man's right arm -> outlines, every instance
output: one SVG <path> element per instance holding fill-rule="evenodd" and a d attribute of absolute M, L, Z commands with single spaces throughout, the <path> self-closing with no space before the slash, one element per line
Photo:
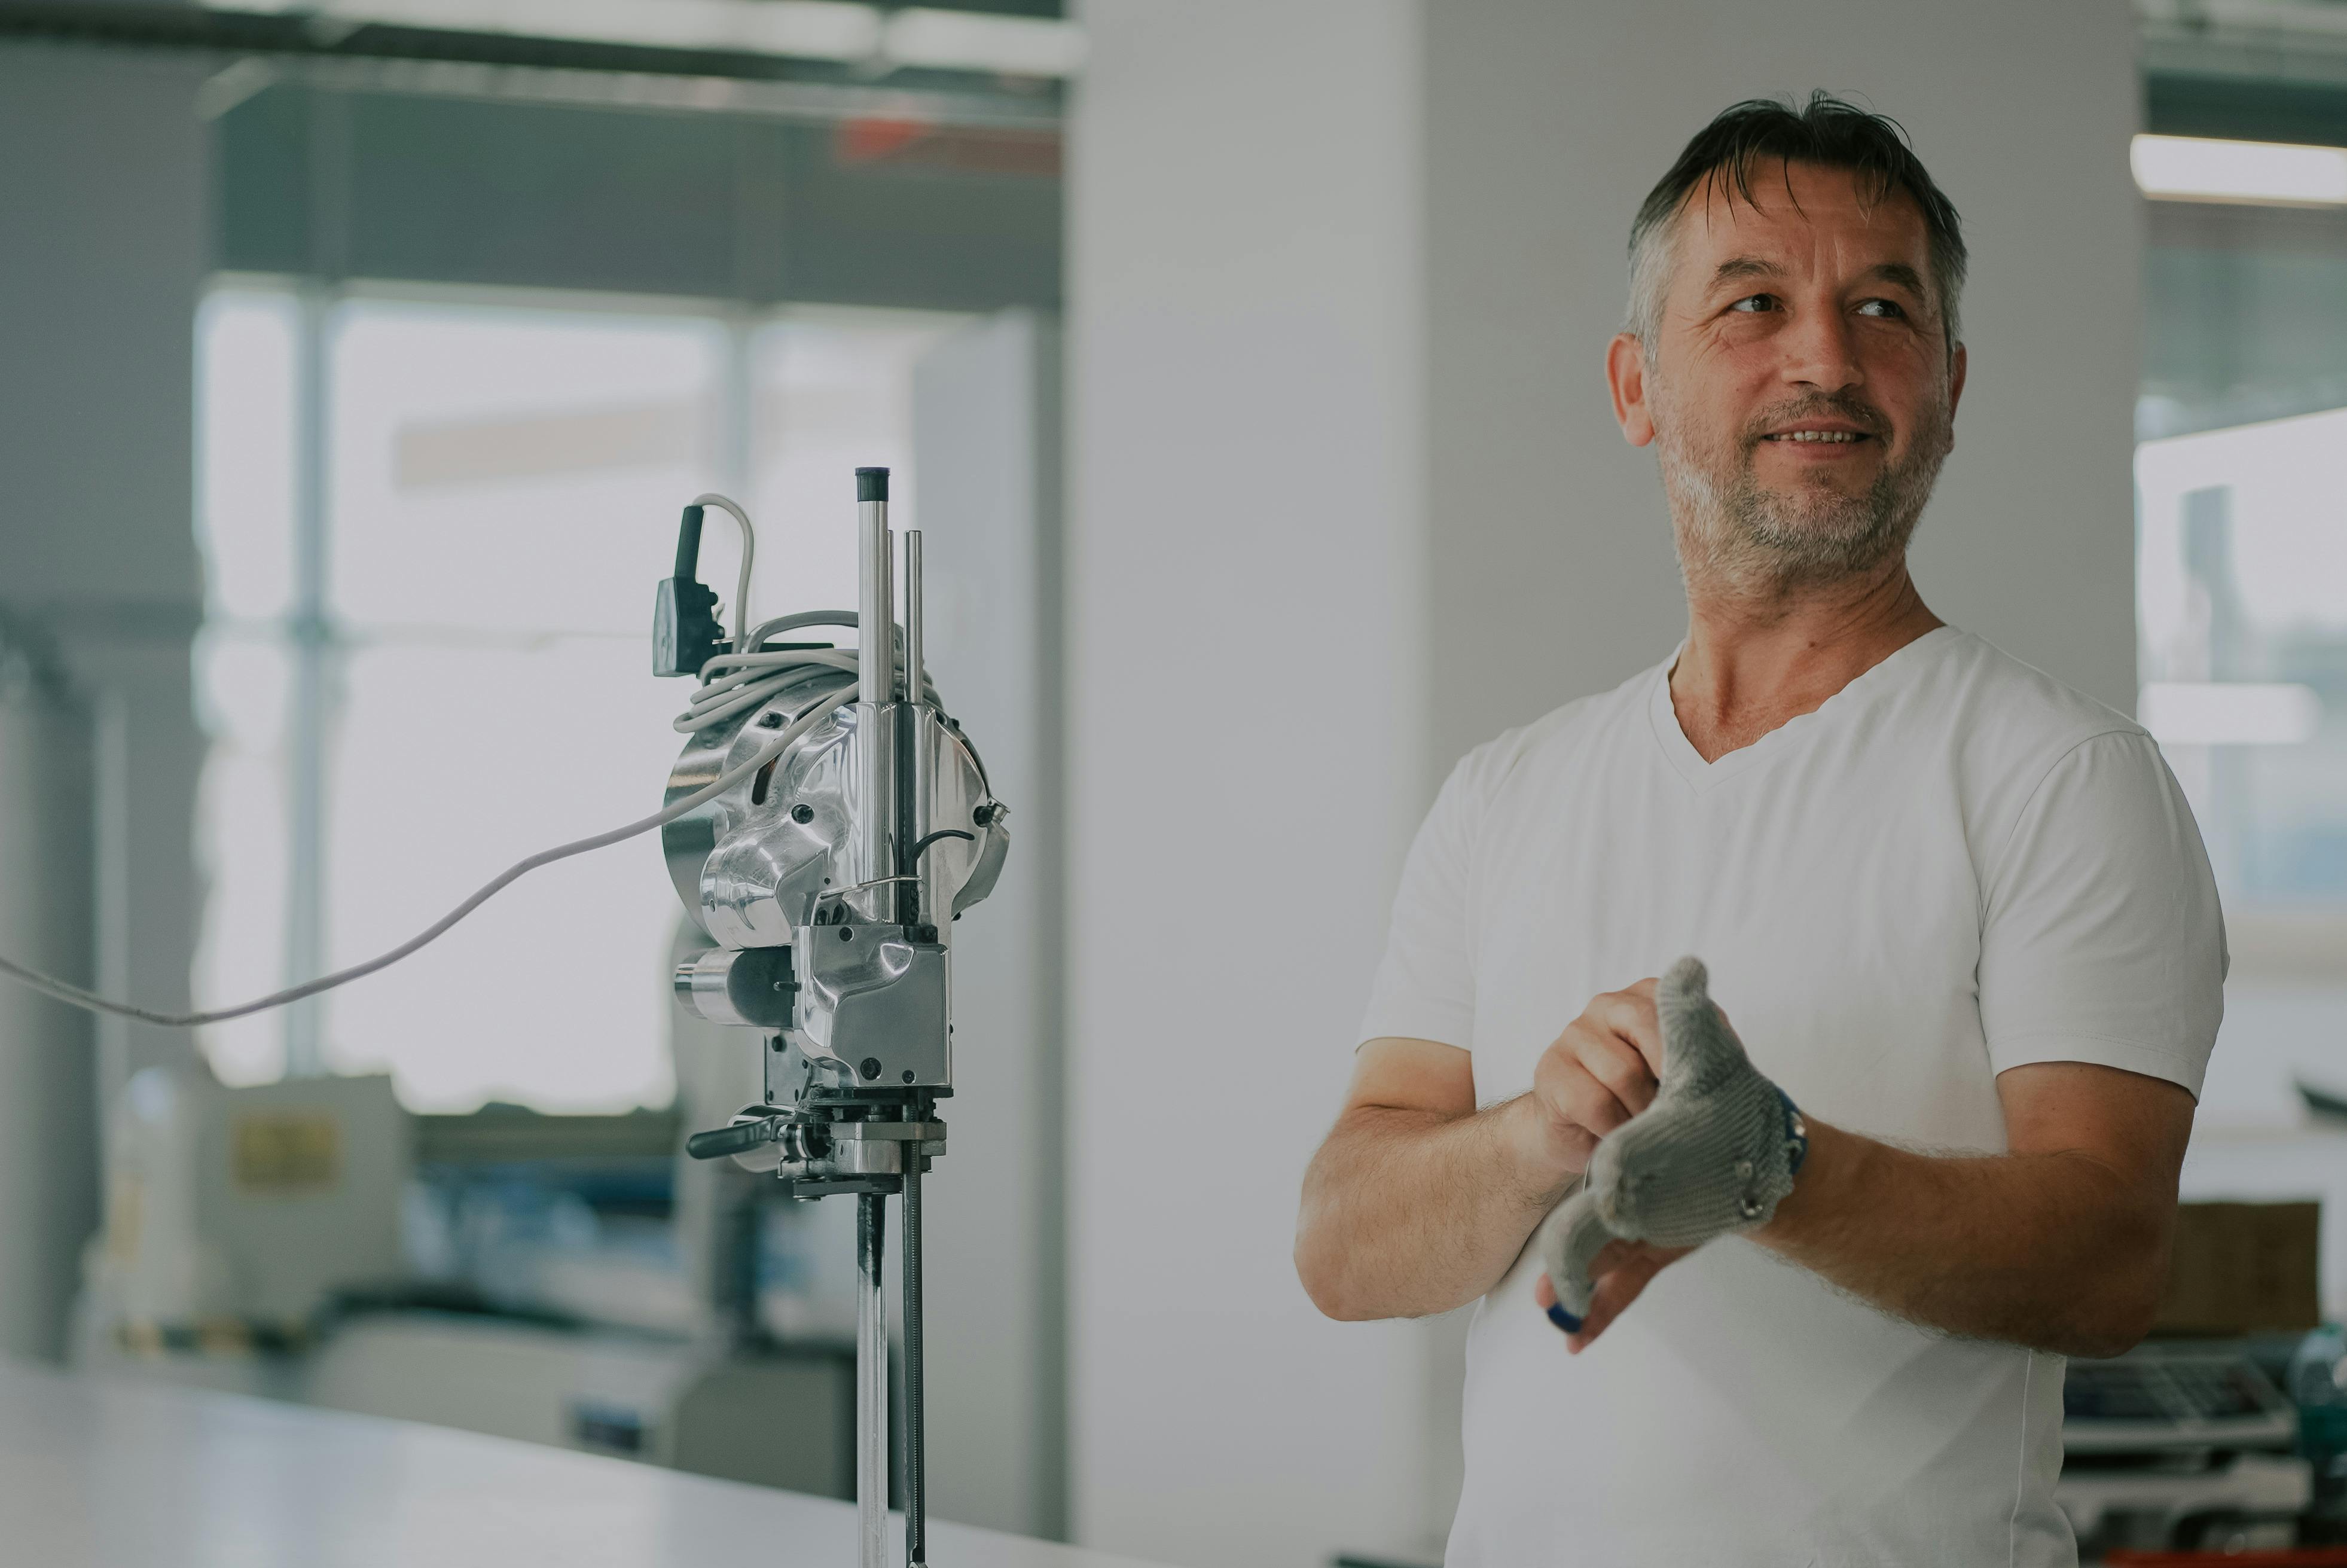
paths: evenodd
<path fill-rule="evenodd" d="M 1435 1315 L 1466 1304 L 1491 1289 L 1513 1265 L 1532 1231 L 1572 1187 L 1599 1137 L 1652 1102 L 1660 1037 L 1629 1000 L 1651 983 L 1601 997 L 1543 1054 L 1531 1093 L 1478 1111 L 1471 1053 L 1426 1040 L 1378 1039 L 1360 1046 L 1344 1110 L 1306 1173 L 1295 1256 L 1300 1279 L 1316 1305 L 1330 1317 L 1350 1320 Z"/>

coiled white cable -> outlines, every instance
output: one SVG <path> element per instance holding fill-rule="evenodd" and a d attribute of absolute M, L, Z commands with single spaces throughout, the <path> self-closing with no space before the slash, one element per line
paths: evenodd
<path fill-rule="evenodd" d="M 0 957 L 0 971 L 38 992 L 77 1008 L 170 1028 L 197 1028 L 277 1008 L 342 986 L 391 966 L 433 942 L 502 889 L 534 869 L 652 831 L 699 808 L 778 757 L 837 708 L 856 701 L 853 682 L 817 698 L 751 755 L 695 793 L 650 815 L 614 829 L 539 852 L 514 864 L 412 938 L 370 959 L 252 1000 L 218 1009 L 176 1014 L 120 1002 Z M 673 724 L 680 733 L 695 733 L 723 723 L 823 669 L 856 672 L 859 652 L 832 648 L 722 653 L 704 663 L 692 702 Z M 776 618 L 753 629 L 738 644 L 754 651 L 777 631 L 817 624 L 856 626 L 852 611 L 815 611 Z M 726 497 L 705 494 L 693 504 L 720 506 L 741 523 L 743 556 L 736 614 L 745 613 L 754 534 L 745 512 Z"/>

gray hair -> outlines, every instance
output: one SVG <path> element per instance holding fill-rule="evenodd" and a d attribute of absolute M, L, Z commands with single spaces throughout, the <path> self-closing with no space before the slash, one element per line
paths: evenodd
<path fill-rule="evenodd" d="M 1628 251 L 1629 309 L 1624 330 L 1638 339 L 1651 358 L 1658 332 L 1676 247 L 1678 217 L 1689 195 L 1717 179 L 1729 193 L 1753 204 L 1752 171 L 1764 159 L 1846 170 L 1856 176 L 1873 201 L 1901 191 L 1917 202 L 1926 223 L 1931 276 L 1951 356 L 1961 339 L 1959 304 L 1969 260 L 1959 215 L 1912 151 L 1899 124 L 1819 90 L 1798 108 L 1790 100 L 1756 99 L 1731 105 L 1697 134 L 1644 201 L 1631 229 Z"/>

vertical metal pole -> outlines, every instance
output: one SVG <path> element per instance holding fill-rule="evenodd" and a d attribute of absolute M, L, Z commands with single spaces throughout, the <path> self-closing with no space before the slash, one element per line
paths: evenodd
<path fill-rule="evenodd" d="M 858 1194 L 858 1276 L 856 1450 L 856 1489 L 859 1525 L 859 1568 L 886 1568 L 887 1513 L 887 1347 L 885 1301 L 882 1291 L 886 1196 L 869 1193 Z"/>
<path fill-rule="evenodd" d="M 897 809 L 896 736 L 893 712 L 895 648 L 891 538 L 887 525 L 887 469 L 857 469 L 860 538 L 858 692 L 856 709 L 856 804 L 854 873 L 858 883 L 878 884 L 897 874 Z M 885 919 L 894 913 L 897 891 L 893 884 L 876 889 L 866 901 L 873 917 Z"/>
<path fill-rule="evenodd" d="M 932 792 L 930 717 L 923 699 L 924 636 L 923 544 L 920 530 L 908 530 L 905 537 L 905 696 L 910 717 L 904 733 L 908 754 L 900 764 L 909 774 L 909 802 L 905 841 L 908 852 L 921 843 L 930 830 L 929 811 Z M 911 917 L 944 928 L 948 922 L 940 919 L 933 895 L 935 880 L 928 872 L 928 858 L 925 856 L 905 870 L 914 877 Z"/>
<path fill-rule="evenodd" d="M 924 1568 L 926 1554 L 924 1377 L 923 1368 L 921 1173 L 916 1146 L 907 1143 L 903 1184 L 903 1328 L 905 1347 L 905 1447 L 903 1465 L 907 1559 L 909 1568 Z"/>
<path fill-rule="evenodd" d="M 905 700 L 917 704 L 922 701 L 923 630 L 923 582 L 922 532 L 909 529 L 905 537 Z"/>

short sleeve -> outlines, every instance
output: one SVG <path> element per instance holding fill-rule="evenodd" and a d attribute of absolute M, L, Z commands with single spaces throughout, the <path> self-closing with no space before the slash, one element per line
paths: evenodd
<path fill-rule="evenodd" d="M 2085 741 L 2057 762 L 2030 798 L 1993 867 L 1987 890 L 1978 977 L 1981 1018 L 1994 1071 L 2043 1061 L 2081 1061 L 2114 1067 L 2176 1082 L 2198 1098 L 2220 1019 L 2227 956 L 2220 908 L 2209 863 L 2188 804 L 2153 742 L 2140 732 L 2114 732 Z"/>
<path fill-rule="evenodd" d="M 1471 753 L 1456 767 L 1440 790 L 1407 856 L 1393 908 L 1387 948 L 1377 971 L 1358 1040 L 1392 1037 L 1426 1040 L 1471 1050 L 1474 1015 L 1474 986 L 1470 942 L 1468 889 L 1471 862 L 1483 805 L 1476 781 L 1481 753 Z"/>

